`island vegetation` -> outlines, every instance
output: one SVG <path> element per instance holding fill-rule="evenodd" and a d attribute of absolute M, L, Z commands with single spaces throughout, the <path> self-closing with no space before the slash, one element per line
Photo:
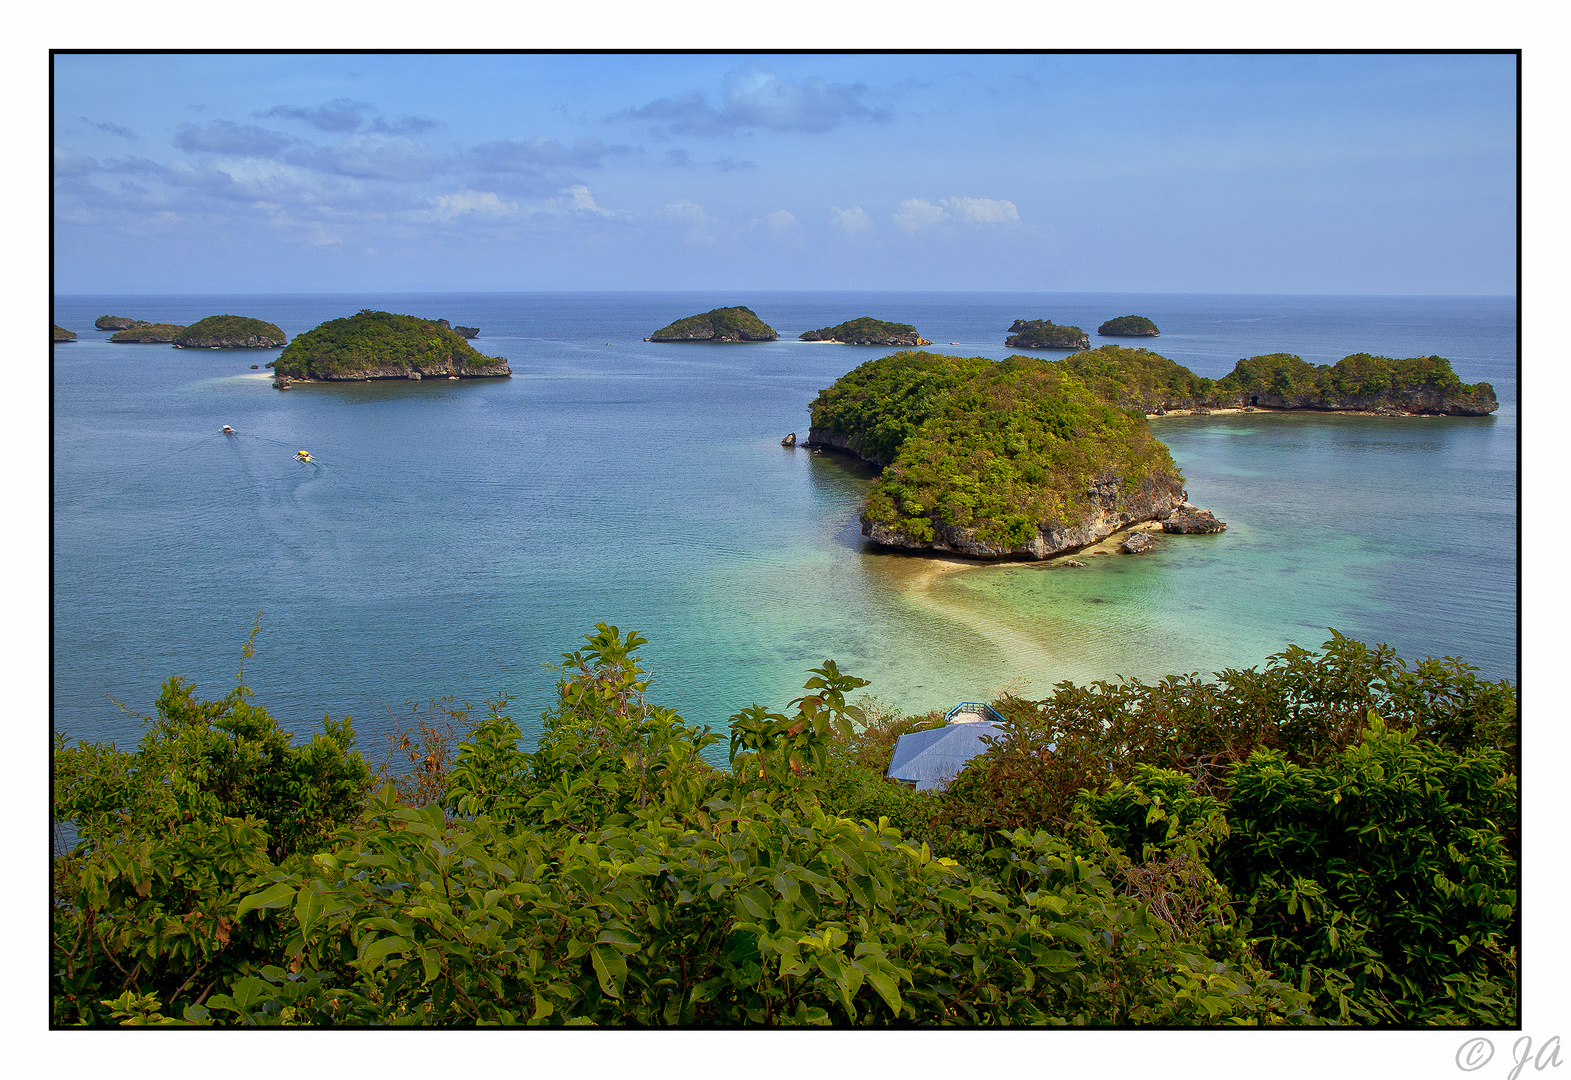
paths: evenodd
<path fill-rule="evenodd" d="M 114 333 L 109 339 L 111 343 L 169 344 L 187 328 L 182 325 L 163 323 L 149 323 L 137 321 L 130 326 Z"/>
<path fill-rule="evenodd" d="M 865 316 L 830 327 L 804 332 L 798 336 L 800 340 L 834 342 L 853 345 L 918 346 L 932 344 L 929 340 L 921 337 L 911 324 L 887 322 Z"/>
<path fill-rule="evenodd" d="M 283 347 L 288 341 L 287 335 L 276 325 L 258 319 L 229 315 L 219 315 L 205 318 L 188 326 L 172 340 L 176 348 L 240 349 L 249 348 L 270 349 Z"/>
<path fill-rule="evenodd" d="M 76 332 L 64 329 L 57 324 L 52 324 L 52 340 L 55 342 L 63 342 L 76 341 L 78 337 Z"/>
<path fill-rule="evenodd" d="M 1123 407 L 1101 382 L 1082 378 L 1069 363 L 1014 356 L 1001 362 L 904 351 L 865 363 L 821 393 L 812 404 L 809 442 L 854 452 L 885 469 L 867 495 L 862 514 L 863 533 L 879 543 L 988 557 L 1027 556 L 1041 558 L 1095 542 L 1132 523 L 1165 516 L 1183 502 L 1182 478 L 1165 446 L 1152 437 L 1144 416 Z"/>
<path fill-rule="evenodd" d="M 1097 331 L 1100 336 L 1124 336 L 1128 337 L 1151 336 L 1158 336 L 1160 332 L 1154 323 L 1148 318 L 1136 315 L 1129 315 L 1108 320 L 1099 326 Z"/>
<path fill-rule="evenodd" d="M 648 340 L 659 342 L 719 342 L 772 341 L 778 339 L 778 334 L 747 307 L 738 306 L 717 309 L 680 319 L 654 332 Z"/>
<path fill-rule="evenodd" d="M 1089 348 L 1089 336 L 1081 328 L 1074 326 L 1056 325 L 1050 320 L 1017 320 L 1010 326 L 1010 336 L 1006 337 L 1005 346 L 1012 348 L 1023 348 L 1084 349 Z"/>
<path fill-rule="evenodd" d="M 883 470 L 866 497 L 861 517 L 863 534 L 880 544 L 981 557 L 1049 557 L 1098 542 L 1133 523 L 1168 519 L 1184 502 L 1183 479 L 1165 446 L 1153 437 L 1144 417 L 1174 412 L 1264 408 L 1342 410 L 1394 414 L 1484 415 L 1499 407 L 1489 383 L 1463 384 L 1440 356 L 1401 360 L 1358 354 L 1318 367 L 1283 353 L 1241 361 L 1227 377 L 1214 381 L 1150 350 L 1106 345 L 1053 361 L 1017 356 L 998 361 L 905 351 L 864 363 L 821 392 L 810 406 L 810 444 L 851 452 Z"/>
<path fill-rule="evenodd" d="M 898 734 L 944 722 L 940 713 L 899 717 L 854 694 L 867 684 L 825 661 L 783 712 L 748 705 L 719 734 L 649 700 L 638 635 L 602 624 L 561 661 L 557 699 L 532 750 L 501 697 L 481 711 L 437 701 L 394 735 L 388 762 L 373 771 L 345 717 L 298 746 L 242 683 L 213 701 L 179 678 L 167 682 L 137 750 L 56 739 L 52 786 L 55 821 L 74 824 L 76 841 L 54 860 L 50 976 L 53 1025 L 427 1026 L 526 1025 L 750 1026 L 1283 1025 L 1509 1028 L 1519 1025 L 1517 692 L 1452 658 L 1413 663 L 1336 634 L 1317 652 L 1290 647 L 1260 667 L 1162 680 L 1059 684 L 1045 700 L 998 699 L 1000 737 L 943 792 L 911 792 L 882 776 Z"/>
<path fill-rule="evenodd" d="M 291 340 L 273 364 L 275 376 L 291 380 L 355 380 L 446 376 L 465 378 L 509 376 L 511 372 L 506 359 L 483 356 L 450 327 L 414 316 L 365 309 L 352 316 L 325 322 Z"/>
<path fill-rule="evenodd" d="M 105 315 L 97 318 L 94 325 L 97 330 L 112 331 L 126 329 L 137 324 L 142 321 L 131 318 Z"/>

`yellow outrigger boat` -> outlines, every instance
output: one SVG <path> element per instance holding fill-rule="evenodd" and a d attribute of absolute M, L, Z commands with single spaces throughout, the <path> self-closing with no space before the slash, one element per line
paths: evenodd
<path fill-rule="evenodd" d="M 302 449 L 298 451 L 296 456 L 298 460 L 308 463 L 314 463 L 313 459 L 307 450 Z"/>

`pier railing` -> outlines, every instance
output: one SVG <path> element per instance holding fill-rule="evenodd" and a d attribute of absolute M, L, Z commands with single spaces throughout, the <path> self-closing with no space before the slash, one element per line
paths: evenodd
<path fill-rule="evenodd" d="M 945 724 L 951 722 L 956 715 L 963 712 L 968 712 L 976 714 L 985 720 L 989 720 L 999 723 L 1007 723 L 1004 717 L 989 705 L 985 703 L 973 702 L 961 702 L 948 711 L 945 716 Z"/>

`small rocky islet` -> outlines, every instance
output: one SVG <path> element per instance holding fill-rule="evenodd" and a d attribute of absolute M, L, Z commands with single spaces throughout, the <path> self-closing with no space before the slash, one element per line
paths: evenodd
<path fill-rule="evenodd" d="M 1098 336 L 1139 337 L 1150 337 L 1159 336 L 1160 331 L 1150 319 L 1143 316 L 1127 315 L 1109 320 L 1100 325 L 1097 330 Z"/>
<path fill-rule="evenodd" d="M 274 363 L 275 387 L 286 388 L 293 382 L 324 382 L 440 378 L 464 379 L 510 377 L 511 371 L 506 359 L 481 355 L 447 320 L 430 320 L 408 315 L 363 309 L 355 315 L 326 322 L 292 339 Z"/>
<path fill-rule="evenodd" d="M 763 321 L 750 309 L 744 306 L 736 306 L 717 309 L 679 319 L 656 331 L 644 340 L 655 342 L 702 342 L 727 343 L 778 340 L 778 333 Z"/>
<path fill-rule="evenodd" d="M 1050 320 L 1043 319 L 1033 320 L 1016 319 L 1010 328 L 1010 334 L 1005 341 L 1006 347 L 1013 348 L 1082 350 L 1090 348 L 1089 335 L 1079 326 L 1056 325 Z"/>
<path fill-rule="evenodd" d="M 832 342 L 851 345 L 902 346 L 908 347 L 930 345 L 931 341 L 921 337 L 913 325 L 879 320 L 869 317 L 861 317 L 833 326 L 804 332 L 799 335 L 799 340 L 813 342 Z"/>
<path fill-rule="evenodd" d="M 205 318 L 188 326 L 171 340 L 174 347 L 189 349 L 274 349 L 284 347 L 288 341 L 287 335 L 276 325 L 258 319 L 229 315 L 221 315 Z"/>
<path fill-rule="evenodd" d="M 882 470 L 866 497 L 860 517 L 863 535 L 879 545 L 988 559 L 1047 559 L 1081 550 L 1142 523 L 1159 523 L 1164 534 L 1216 534 L 1227 527 L 1212 514 L 1189 503 L 1182 474 L 1165 446 L 1152 435 L 1148 418 L 1174 412 L 1319 410 L 1397 415 L 1485 416 L 1499 408 L 1490 383 L 1463 384 L 1441 356 L 1395 359 L 1355 353 L 1332 365 L 1312 365 L 1288 353 L 1241 359 L 1228 376 L 1213 381 L 1149 350 L 1107 345 L 1057 360 L 1015 355 L 1000 361 L 905 351 L 866 362 L 821 392 L 812 404 L 808 445 L 851 453 Z M 1129 534 L 1122 551 L 1148 551 L 1156 541 Z"/>
<path fill-rule="evenodd" d="M 52 342 L 71 342 L 78 340 L 78 335 L 74 332 L 61 327 L 57 324 L 52 324 Z"/>

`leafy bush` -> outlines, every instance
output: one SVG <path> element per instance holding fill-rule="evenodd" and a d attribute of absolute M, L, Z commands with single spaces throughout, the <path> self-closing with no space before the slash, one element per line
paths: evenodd
<path fill-rule="evenodd" d="M 57 737 L 53 766 L 54 820 L 74 824 L 80 842 L 54 865 L 54 1015 L 57 1022 L 101 1023 L 108 1011 L 102 1000 L 118 993 L 155 993 L 163 1003 L 184 1009 L 240 971 L 252 970 L 272 946 L 270 937 L 242 932 L 235 908 L 258 874 L 298 852 L 316 851 L 335 829 L 359 816 L 371 771 L 355 749 L 351 721 L 324 719 L 322 732 L 298 748 L 241 682 L 220 701 L 201 701 L 179 677 L 166 682 L 138 751 L 127 753 L 105 744 L 68 745 Z"/>
<path fill-rule="evenodd" d="M 602 624 L 562 661 L 557 700 L 536 750 L 527 751 L 502 698 L 472 722 L 465 709 L 435 705 L 396 749 L 419 766 L 403 788 L 387 782 L 363 803 L 336 796 L 370 781 L 346 723 L 309 778 L 321 798 L 290 801 L 301 777 L 250 743 L 271 745 L 269 721 L 241 686 L 222 702 L 201 702 L 173 679 L 159 705 L 172 737 L 150 737 L 134 769 L 111 746 L 56 750 L 57 813 L 77 815 L 84 841 L 55 867 L 52 1018 L 59 1024 L 504 1025 L 1268 1024 L 1316 1022 L 1309 1005 L 1342 1022 L 1512 1025 L 1515 1021 L 1515 780 L 1509 766 L 1516 697 L 1507 684 L 1483 684 L 1459 661 L 1414 666 L 1337 636 L 1321 656 L 1294 649 L 1214 686 L 1186 680 L 1059 689 L 1047 703 L 1005 699 L 1006 736 L 944 795 L 913 793 L 880 778 L 895 737 L 940 718 L 891 718 L 846 696 L 863 684 L 826 661 L 783 713 L 753 705 L 732 717 L 729 770 L 707 765 L 702 752 L 720 737 L 647 700 L 639 636 Z M 1349 712 L 1380 700 L 1404 729 Z M 964 855 L 956 862 L 907 834 L 895 819 Z M 984 810 L 967 829 L 942 820 L 969 807 Z M 451 764 L 439 730 L 462 729 Z M 1069 764 L 1064 776 L 1046 769 L 1056 752 Z M 286 828 L 305 811 L 319 828 Z M 1223 693 L 1242 696 L 1232 718 Z"/>
<path fill-rule="evenodd" d="M 1516 976 L 1518 906 L 1516 846 L 1518 787 L 1509 756 L 1493 747 L 1459 751 L 1421 739 L 1416 730 L 1391 730 L 1373 713 L 1361 739 L 1321 765 L 1295 766 L 1281 752 L 1261 751 L 1232 771 L 1228 812 L 1233 832 L 1218 854 L 1218 874 L 1244 902 L 1265 963 L 1295 976 L 1323 1015 L 1382 1023 L 1511 1027 L 1519 1023 Z"/>

